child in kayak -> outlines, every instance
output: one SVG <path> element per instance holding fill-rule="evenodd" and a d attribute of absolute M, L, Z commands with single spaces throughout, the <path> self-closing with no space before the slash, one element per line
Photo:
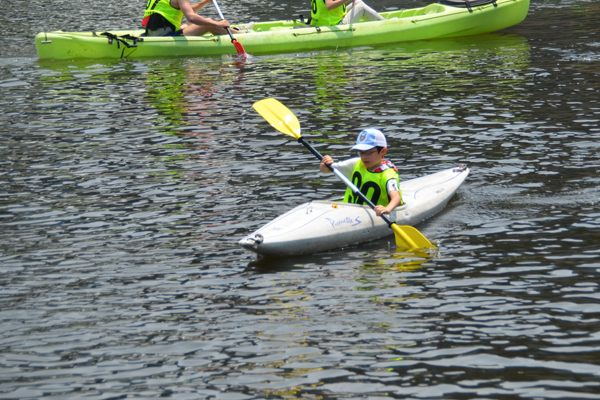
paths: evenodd
<path fill-rule="evenodd" d="M 326 173 L 333 172 L 326 166 L 330 165 L 337 169 L 357 186 L 364 195 L 375 204 L 375 211 L 378 216 L 389 213 L 397 206 L 403 204 L 399 184 L 399 177 L 396 167 L 389 161 L 385 161 L 384 157 L 387 151 L 387 142 L 383 132 L 373 128 L 367 128 L 360 133 L 352 150 L 358 150 L 359 157 L 352 158 L 347 160 L 335 163 L 331 157 L 327 155 L 323 157 L 319 168 L 321 172 Z M 353 194 L 349 187 L 344 195 L 344 203 L 363 204 L 362 198 Z"/>
<path fill-rule="evenodd" d="M 386 20 L 373 9 L 366 4 L 361 0 L 311 0 L 311 20 L 310 24 L 316 26 L 329 26 L 351 24 L 359 22 L 363 18 L 368 21 Z M 349 1 L 353 1 L 350 6 L 346 7 L 346 5 Z"/>
<path fill-rule="evenodd" d="M 231 26 L 226 20 L 218 21 L 198 15 L 197 12 L 206 5 L 213 2 L 211 0 L 203 0 L 193 5 L 190 4 L 190 0 L 148 0 L 142 23 L 142 26 L 146 28 L 145 36 L 195 36 L 205 34 L 209 32 L 215 35 L 227 34 L 226 28 Z M 181 24 L 184 14 L 189 24 Z M 251 30 L 255 23 L 251 23 L 246 28 Z M 232 28 L 232 32 L 235 33 L 237 28 Z"/>

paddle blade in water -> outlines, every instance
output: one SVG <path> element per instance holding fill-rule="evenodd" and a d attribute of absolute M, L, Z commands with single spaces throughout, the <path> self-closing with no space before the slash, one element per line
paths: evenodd
<path fill-rule="evenodd" d="M 405 225 L 403 226 L 399 226 L 395 223 L 391 225 L 395 235 L 397 248 L 398 247 L 409 249 L 430 248 L 435 248 L 435 246 L 416 229 L 414 227 Z"/>
<path fill-rule="evenodd" d="M 261 100 L 253 104 L 253 108 L 268 122 L 276 129 L 281 132 L 297 139 L 301 138 L 301 133 L 300 124 L 297 118 L 290 110 L 277 100 L 273 98 L 266 98 L 268 99 Z"/>
<path fill-rule="evenodd" d="M 236 40 L 234 40 L 232 41 L 235 47 L 238 54 L 241 55 L 246 55 L 246 53 L 241 43 L 240 43 Z"/>

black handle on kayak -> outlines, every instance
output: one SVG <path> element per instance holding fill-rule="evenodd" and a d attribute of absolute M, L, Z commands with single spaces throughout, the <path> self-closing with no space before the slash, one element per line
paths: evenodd
<path fill-rule="evenodd" d="M 330 164 L 326 166 L 333 172 L 349 187 L 350 187 L 354 194 L 357 194 L 364 202 L 368 204 L 370 208 L 374 210 L 375 206 L 357 187 L 342 174 Z M 320 153 L 301 137 L 297 141 L 302 144 L 314 155 L 322 162 L 323 157 Z M 390 220 L 383 214 L 379 216 L 390 226 L 395 223 Z"/>

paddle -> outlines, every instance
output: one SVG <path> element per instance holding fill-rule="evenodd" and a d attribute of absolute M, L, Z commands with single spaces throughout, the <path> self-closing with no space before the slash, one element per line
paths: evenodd
<path fill-rule="evenodd" d="M 229 27 L 226 29 L 230 37 L 232 42 L 235 47 L 238 54 L 241 55 L 247 56 L 247 54 L 244 49 L 241 43 L 238 42 L 233 36 Z M 217 0 L 212 0 L 213 3 L 219 15 L 222 20 L 225 19 L 222 13 L 218 4 Z"/>
<path fill-rule="evenodd" d="M 253 108 L 268 122 L 277 130 L 287 135 L 295 138 L 317 157 L 320 161 L 324 157 L 307 142 L 301 136 L 301 130 L 299 122 L 296 116 L 286 107 L 277 100 L 273 98 L 269 98 L 257 102 L 253 104 Z M 411 226 L 399 226 L 384 215 L 382 213 L 381 217 L 394 232 L 397 247 L 410 249 L 421 248 L 436 248 L 418 230 Z M 329 169 L 351 189 L 355 195 L 357 195 L 373 209 L 376 206 L 349 180 L 338 170 L 330 165 L 328 165 Z"/>

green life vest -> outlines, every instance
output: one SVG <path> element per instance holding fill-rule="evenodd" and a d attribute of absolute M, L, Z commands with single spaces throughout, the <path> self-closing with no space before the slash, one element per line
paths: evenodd
<path fill-rule="evenodd" d="M 370 172 L 359 159 L 355 164 L 351 179 L 352 183 L 375 205 L 387 206 L 390 201 L 387 191 L 387 182 L 391 179 L 396 179 L 399 189 L 400 187 L 398 174 L 392 167 L 379 172 Z M 344 198 L 345 203 L 365 204 L 359 196 L 354 194 L 350 188 L 347 188 Z"/>
<path fill-rule="evenodd" d="M 180 30 L 181 22 L 184 15 L 182 11 L 171 6 L 170 0 L 148 0 L 146 9 L 143 17 L 148 17 L 155 13 L 161 14 L 165 19 L 175 26 L 176 31 Z"/>
<path fill-rule="evenodd" d="M 325 4 L 325 0 L 311 0 L 311 20 L 310 24 L 316 26 L 333 26 L 338 24 L 343 18 L 346 14 L 346 6 L 345 4 L 332 10 L 328 11 Z"/>

